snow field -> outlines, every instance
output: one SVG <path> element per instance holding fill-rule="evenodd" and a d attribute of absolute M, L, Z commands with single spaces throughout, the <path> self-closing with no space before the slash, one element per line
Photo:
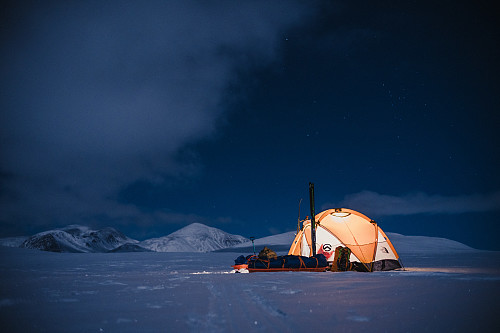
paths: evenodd
<path fill-rule="evenodd" d="M 269 332 L 301 332 L 313 329 L 344 332 L 403 332 L 476 331 L 495 332 L 500 323 L 497 312 L 500 289 L 500 272 L 499 268 L 500 254 L 496 252 L 472 252 L 465 256 L 459 253 L 443 255 L 407 255 L 403 257 L 408 270 L 370 273 L 345 272 L 337 273 L 280 272 L 274 273 L 229 274 L 231 265 L 239 253 L 52 253 L 34 250 L 0 247 L 0 321 L 3 332 L 235 332 L 246 331 Z"/>

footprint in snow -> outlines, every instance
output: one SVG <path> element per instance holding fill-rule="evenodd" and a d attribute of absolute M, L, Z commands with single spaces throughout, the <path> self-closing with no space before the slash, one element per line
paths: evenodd
<path fill-rule="evenodd" d="M 358 322 L 369 322 L 370 320 L 370 318 L 364 316 L 356 315 L 352 315 L 345 318 L 348 320 Z"/>

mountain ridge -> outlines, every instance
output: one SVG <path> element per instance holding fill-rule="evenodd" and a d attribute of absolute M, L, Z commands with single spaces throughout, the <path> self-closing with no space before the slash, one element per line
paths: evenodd
<path fill-rule="evenodd" d="M 93 230 L 87 226 L 69 225 L 63 228 L 45 231 L 29 237 L 21 237 L 0 239 L 0 245 L 11 247 L 22 247 L 54 252 L 190 252 L 253 252 L 253 245 L 251 241 L 243 236 L 230 234 L 216 228 L 197 223 L 192 223 L 166 236 L 139 241 L 130 238 L 115 229 L 110 227 L 97 230 Z M 476 251 L 477 250 L 456 241 L 444 238 L 424 236 L 408 236 L 387 232 L 388 236 L 398 253 L 415 254 L 430 252 L 437 252 L 441 253 L 452 252 Z M 287 252 L 296 234 L 292 231 L 255 239 L 255 250 L 259 251 L 264 246 L 268 246 L 277 251 Z"/>
<path fill-rule="evenodd" d="M 41 232 L 26 238 L 18 247 L 35 249 L 52 252 L 94 253 L 117 252 L 209 252 L 233 246 L 250 240 L 242 236 L 230 234 L 216 228 L 197 223 L 192 223 L 166 236 L 140 241 L 130 238 L 116 229 L 110 227 L 94 230 L 89 227 L 80 225 L 69 225 L 65 227 Z M 3 244 L 10 246 L 18 244 L 9 239 Z"/>
<path fill-rule="evenodd" d="M 193 223 L 166 236 L 146 240 L 139 243 L 140 246 L 158 252 L 209 252 L 226 248 L 232 247 L 238 244 L 249 241 L 248 239 L 242 236 L 230 234 L 219 229 L 198 223 Z"/>
<path fill-rule="evenodd" d="M 27 238 L 20 246 L 20 247 L 52 252 L 100 253 L 101 252 L 107 252 L 128 243 L 137 243 L 138 241 L 130 238 L 114 228 L 108 227 L 97 230 L 93 230 L 86 226 L 76 225 L 69 225 L 62 228 L 41 232 Z"/>

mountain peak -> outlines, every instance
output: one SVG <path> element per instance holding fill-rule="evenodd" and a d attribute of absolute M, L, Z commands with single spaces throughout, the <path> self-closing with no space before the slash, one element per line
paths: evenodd
<path fill-rule="evenodd" d="M 86 226 L 76 225 L 69 225 L 62 228 L 41 232 L 26 239 L 20 247 L 56 252 L 130 252 L 148 250 L 160 252 L 208 252 L 230 247 L 249 241 L 245 237 L 230 234 L 216 228 L 199 223 L 192 223 L 166 236 L 139 242 L 129 238 L 122 233 L 111 227 L 95 230 Z"/>
<path fill-rule="evenodd" d="M 25 240 L 20 247 L 36 249 L 54 252 L 107 252 L 120 246 L 127 243 L 137 243 L 137 241 L 129 238 L 120 232 L 110 227 L 98 230 L 93 230 L 86 226 L 74 225 L 69 225 L 63 228 L 46 231 L 34 235 Z"/>
<path fill-rule="evenodd" d="M 168 235 L 163 237 L 146 240 L 140 243 L 140 246 L 159 252 L 209 252 L 233 246 L 249 240 L 239 235 L 233 235 L 216 228 L 199 223 L 193 223 Z"/>

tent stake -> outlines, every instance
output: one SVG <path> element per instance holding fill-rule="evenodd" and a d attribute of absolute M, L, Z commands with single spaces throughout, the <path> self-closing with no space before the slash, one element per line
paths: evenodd
<path fill-rule="evenodd" d="M 315 222 L 314 201 L 314 183 L 309 182 L 309 187 L 310 202 L 311 220 L 311 234 L 312 252 L 312 256 L 316 255 L 316 233 L 315 228 L 316 230 Z"/>

